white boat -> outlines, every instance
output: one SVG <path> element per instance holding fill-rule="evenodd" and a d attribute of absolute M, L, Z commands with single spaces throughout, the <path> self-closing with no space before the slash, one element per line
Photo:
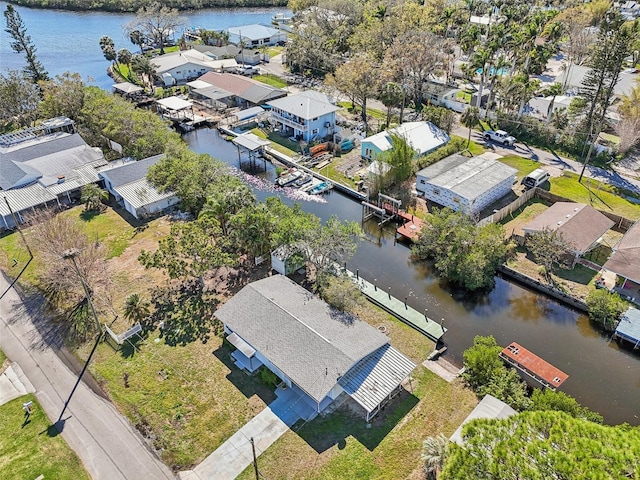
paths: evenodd
<path fill-rule="evenodd" d="M 304 173 L 296 169 L 290 169 L 288 172 L 282 175 L 276 180 L 276 184 L 281 187 L 289 186 L 297 180 L 304 174 Z"/>
<path fill-rule="evenodd" d="M 324 193 L 329 190 L 333 188 L 332 184 L 328 182 L 321 182 L 309 190 L 308 193 L 312 195 L 316 195 Z"/>

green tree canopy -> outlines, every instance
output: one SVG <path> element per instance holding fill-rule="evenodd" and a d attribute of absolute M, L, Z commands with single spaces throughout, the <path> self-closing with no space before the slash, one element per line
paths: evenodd
<path fill-rule="evenodd" d="M 7 4 L 4 14 L 7 28 L 4 30 L 11 36 L 12 40 L 10 45 L 13 51 L 17 53 L 24 53 L 27 64 L 24 69 L 25 75 L 36 85 L 43 80 L 48 80 L 48 74 L 41 62 L 37 59 L 36 52 L 36 48 L 31 38 L 27 33 L 26 27 L 20 15 L 11 4 Z"/>
<path fill-rule="evenodd" d="M 545 480 L 553 478 L 579 480 L 637 478 L 640 471 L 640 429 L 626 426 L 604 426 L 585 420 L 574 418 L 564 412 L 539 411 L 522 413 L 503 420 L 473 420 L 463 428 L 464 448 L 452 446 L 440 478 L 446 480 L 510 480 L 514 479 Z"/>
<path fill-rule="evenodd" d="M 35 121 L 37 117 L 37 111 L 40 101 L 40 93 L 37 86 L 22 72 L 15 70 L 9 70 L 6 74 L 0 73 L 0 103 L 2 106 L 0 109 L 0 120 L 2 127 L 10 129 L 14 126 L 25 127 L 32 125 Z"/>
<path fill-rule="evenodd" d="M 415 258 L 422 260 L 432 257 L 435 261 L 435 268 L 439 273 L 452 282 L 471 290 L 492 286 L 496 269 L 506 260 L 513 250 L 513 245 L 504 241 L 504 232 L 502 226 L 493 223 L 478 227 L 474 223 L 468 216 L 461 212 L 455 212 L 448 208 L 436 210 L 429 220 L 429 224 L 423 228 L 417 242 L 411 250 Z"/>
<path fill-rule="evenodd" d="M 498 355 L 502 349 L 497 343 L 493 336 L 475 336 L 474 341 L 472 346 L 465 350 L 463 354 L 465 370 L 463 377 L 471 388 L 475 390 L 484 385 L 489 383 L 494 373 L 505 367 Z"/>
<path fill-rule="evenodd" d="M 561 391 L 555 391 L 548 389 L 535 389 L 531 397 L 531 403 L 528 410 L 537 411 L 562 411 L 576 418 L 588 420 L 598 423 L 602 423 L 603 419 L 601 415 L 579 404 L 577 400 Z"/>
<path fill-rule="evenodd" d="M 77 73 L 65 72 L 61 75 L 57 75 L 54 79 L 40 82 L 40 86 L 42 91 L 42 101 L 39 107 L 41 118 L 51 118 L 59 116 L 65 116 L 73 120 L 77 121 L 80 116 L 84 104 L 85 92 L 85 85 L 81 76 Z"/>
<path fill-rule="evenodd" d="M 611 331 L 615 329 L 622 313 L 627 309 L 627 305 L 617 293 L 611 293 L 605 289 L 595 289 L 590 292 L 586 299 L 589 317 L 598 323 L 601 323 L 605 329 Z"/>

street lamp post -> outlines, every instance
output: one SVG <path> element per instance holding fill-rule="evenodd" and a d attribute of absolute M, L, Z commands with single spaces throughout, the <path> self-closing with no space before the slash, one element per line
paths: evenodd
<path fill-rule="evenodd" d="M 75 270 L 80 280 L 94 319 L 98 330 L 95 343 L 84 365 L 68 398 L 65 403 L 58 419 L 56 422 L 56 427 L 62 420 L 62 418 L 70 402 L 72 397 L 76 390 L 102 338 L 104 332 L 96 313 L 90 294 L 89 289 L 78 267 L 76 260 L 77 255 L 80 253 L 77 249 L 70 249 L 63 253 L 62 258 L 66 260 L 71 260 Z"/>

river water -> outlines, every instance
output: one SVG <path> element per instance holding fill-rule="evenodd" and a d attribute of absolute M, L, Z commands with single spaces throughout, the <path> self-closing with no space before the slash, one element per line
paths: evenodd
<path fill-rule="evenodd" d="M 408 303 L 419 311 L 427 309 L 429 317 L 438 321 L 442 319 L 449 330 L 444 337 L 449 349 L 445 357 L 457 365 L 462 364 L 462 351 L 472 344 L 474 335 L 494 335 L 501 346 L 516 341 L 571 375 L 561 389 L 583 404 L 603 414 L 608 424 L 627 422 L 634 425 L 640 424 L 640 356 L 620 348 L 592 326 L 587 317 L 550 299 L 498 277 L 494 288 L 487 294 L 472 295 L 452 288 L 435 276 L 428 264 L 412 262 L 406 245 L 394 243 L 394 228 L 380 230 L 373 221 L 364 225 L 366 234 L 349 266 L 354 272 L 357 268 L 362 276 L 384 288 L 391 286 L 393 295 L 400 298 L 408 297 Z M 118 48 L 134 49 L 121 29 L 133 16 L 124 14 L 63 12 L 17 8 L 38 49 L 38 56 L 52 76 L 70 70 L 94 79 L 93 84 L 109 89 L 112 82 L 106 74 L 107 63 L 100 51 L 98 40 L 103 35 L 110 35 Z M 186 14 L 189 26 L 202 26 L 213 29 L 252 23 L 268 23 L 278 9 L 222 9 Z M 237 151 L 231 143 L 225 141 L 213 130 L 201 129 L 186 135 L 185 139 L 194 151 L 210 154 L 237 167 Z M 326 219 L 333 215 L 348 220 L 361 221 L 361 207 L 359 203 L 333 190 L 326 197 L 327 203 L 303 202 L 304 209 Z M 0 34 L 0 68 L 23 68 L 23 57 L 12 52 L 8 45 L 8 36 L 3 30 Z M 271 181 L 275 178 L 275 168 L 267 162 L 267 171 L 259 175 Z M 259 200 L 273 193 L 256 190 Z M 0 8 L 4 11 L 6 3 L 0 1 Z"/>
<path fill-rule="evenodd" d="M 113 82 L 106 73 L 109 63 L 104 59 L 99 44 L 99 39 L 106 34 L 114 41 L 116 49 L 126 48 L 136 54 L 139 47 L 132 45 L 122 27 L 134 18 L 135 14 L 125 14 L 98 12 L 78 12 L 32 9 L 21 7 L 16 7 L 37 49 L 37 56 L 51 77 L 66 71 L 79 72 L 87 83 L 110 89 Z M 180 13 L 188 19 L 184 27 L 202 27 L 212 30 L 218 30 L 230 27 L 258 23 L 270 24 L 273 15 L 284 10 L 275 8 L 245 8 L 241 9 L 219 9 Z M 0 69 L 21 69 L 24 65 L 24 55 L 15 53 L 10 48 L 10 37 L 4 30 L 6 23 L 2 17 L 2 30 L 0 34 Z M 0 9 L 5 10 L 7 2 L 0 2 Z"/>

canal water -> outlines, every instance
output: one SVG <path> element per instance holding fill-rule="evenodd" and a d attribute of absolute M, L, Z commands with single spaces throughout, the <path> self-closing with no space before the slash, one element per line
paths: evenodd
<path fill-rule="evenodd" d="M 16 9 L 21 16 L 29 34 L 37 48 L 37 57 L 52 77 L 67 71 L 78 72 L 88 84 L 110 89 L 113 82 L 106 73 L 109 64 L 102 54 L 99 44 L 99 39 L 106 34 L 114 41 L 116 50 L 126 48 L 136 54 L 139 50 L 129 40 L 123 28 L 136 15 L 99 12 L 79 12 L 33 9 L 16 6 Z M 236 9 L 213 9 L 180 13 L 188 19 L 185 27 L 201 27 L 213 30 L 220 30 L 230 27 L 258 23 L 270 24 L 272 16 L 284 10 L 281 8 L 240 8 Z M 5 32 L 6 22 L 2 16 L 2 28 L 0 32 L 0 70 L 13 69 L 22 69 L 24 65 L 24 55 L 13 52 L 10 47 L 10 36 Z M 0 2 L 0 9 L 5 12 L 7 2 Z M 181 32 L 177 32 L 176 39 L 180 36 Z"/>
<path fill-rule="evenodd" d="M 487 294 L 472 295 L 452 288 L 437 277 L 428 264 L 413 262 L 405 245 L 395 243 L 393 227 L 381 230 L 372 222 L 365 225 L 366 239 L 362 241 L 349 267 L 384 288 L 391 286 L 393 295 L 400 298 L 408 297 L 408 303 L 419 311 L 428 310 L 428 316 L 437 321 L 444 318 L 444 324 L 449 330 L 444 338 L 449 348 L 445 358 L 460 366 L 462 362 L 462 351 L 472 344 L 474 335 L 494 335 L 502 346 L 516 341 L 571 375 L 562 390 L 572 395 L 585 405 L 603 414 L 608 424 L 627 422 L 634 425 L 640 424 L 640 355 L 621 349 L 591 325 L 587 317 L 554 301 L 501 278 L 496 278 L 496 286 Z M 106 74 L 107 62 L 103 57 L 98 44 L 100 36 L 109 35 L 118 48 L 135 49 L 121 29 L 134 16 L 128 14 L 90 13 L 41 10 L 17 7 L 38 50 L 38 57 L 50 74 L 54 75 L 69 71 L 78 72 L 92 84 L 108 89 L 113 82 Z M 254 23 L 266 23 L 281 9 L 221 9 L 186 13 L 187 26 L 201 26 L 211 29 Z M 332 215 L 348 220 L 361 221 L 361 204 L 334 191 L 325 196 L 327 203 L 303 202 L 304 209 L 326 220 Z M 189 133 L 185 139 L 196 152 L 209 153 L 237 167 L 237 152 L 234 146 L 220 138 L 216 131 L 203 129 Z M 0 70 L 23 68 L 24 57 L 9 50 L 9 38 L 2 27 L 0 34 Z M 274 166 L 267 163 L 267 171 L 259 175 L 272 181 L 276 176 Z M 255 191 L 260 200 L 274 193 Z M 0 9 L 6 10 L 6 2 L 0 2 Z"/>
<path fill-rule="evenodd" d="M 564 371 L 571 376 L 561 389 L 579 400 L 579 402 L 603 414 L 606 422 L 612 424 L 627 422 L 634 425 L 640 425 L 640 356 L 621 348 L 591 325 L 587 317 L 555 301 L 497 276 L 495 287 L 487 294 L 470 294 L 451 287 L 436 276 L 428 263 L 411 261 L 409 248 L 404 244 L 394 242 L 394 227 L 380 229 L 374 221 L 364 224 L 366 239 L 361 242 L 355 255 L 348 266 L 352 271 L 359 270 L 361 276 L 385 289 L 390 286 L 394 296 L 401 299 L 408 298 L 408 303 L 420 312 L 427 309 L 429 317 L 437 321 L 444 318 L 444 325 L 449 329 L 444 339 L 449 348 L 445 358 L 457 365 L 462 365 L 462 352 L 472 344 L 475 335 L 494 335 L 501 346 L 516 341 Z M 215 130 L 199 129 L 183 137 L 194 151 L 210 154 L 225 161 L 234 167 L 238 167 L 238 154 L 235 146 L 221 138 Z M 361 204 L 334 190 L 325 196 L 327 203 L 302 202 L 304 209 L 326 220 L 333 214 L 344 220 L 362 221 Z M 272 163 L 266 163 L 266 171 L 257 172 L 257 176 L 266 179 L 270 184 L 277 177 Z M 253 189 L 260 200 L 275 193 Z M 291 203 L 290 199 L 282 197 L 285 202 Z"/>

